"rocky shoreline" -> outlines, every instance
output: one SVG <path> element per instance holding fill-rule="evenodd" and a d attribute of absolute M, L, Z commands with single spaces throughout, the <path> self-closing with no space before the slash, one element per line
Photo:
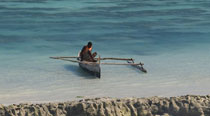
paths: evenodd
<path fill-rule="evenodd" d="M 191 95 L 187 95 L 185 96 L 165 98 L 167 97 L 161 97 L 139 98 L 123 98 L 121 99 L 104 97 L 104 98 L 83 99 L 76 101 L 67 102 L 61 103 L 54 103 L 32 104 L 15 104 L 7 106 L 0 105 L 0 116 L 210 116 L 210 95 L 203 96 Z"/>

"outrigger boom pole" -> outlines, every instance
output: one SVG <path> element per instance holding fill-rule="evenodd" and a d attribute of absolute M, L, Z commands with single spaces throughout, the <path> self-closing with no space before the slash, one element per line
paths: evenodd
<path fill-rule="evenodd" d="M 129 58 L 110 58 L 112 57 L 108 58 L 109 57 L 105 58 L 100 58 L 100 60 L 122 60 L 131 61 L 135 59 Z M 56 59 L 69 58 L 78 58 L 80 57 L 70 56 L 64 56 L 60 57 L 51 57 L 49 58 Z M 99 58 L 94 58 L 97 59 Z"/>
<path fill-rule="evenodd" d="M 76 60 L 72 60 L 72 58 L 78 58 L 80 57 L 70 56 L 64 56 L 60 57 L 49 57 L 53 59 L 58 59 L 62 60 L 67 61 L 78 63 L 89 64 L 99 64 L 99 63 L 103 65 L 129 65 L 137 67 L 137 68 L 146 73 L 147 72 L 143 67 L 144 64 L 140 62 L 141 63 L 134 63 L 134 59 L 130 58 L 110 58 L 112 57 L 108 58 L 102 58 L 98 57 L 100 58 L 95 58 L 95 59 L 100 61 L 101 60 L 123 60 L 129 62 L 127 63 L 108 63 L 94 62 L 82 61 Z"/>
<path fill-rule="evenodd" d="M 58 59 L 66 61 L 75 62 L 80 63 L 89 64 L 98 63 L 96 62 L 92 62 L 82 61 L 72 60 L 63 58 L 51 57 L 50 58 L 54 59 Z M 129 63 L 131 64 L 127 63 L 101 63 L 99 64 L 106 65 L 145 65 L 142 63 Z M 100 58 L 100 60 L 101 60 L 101 59 Z"/>

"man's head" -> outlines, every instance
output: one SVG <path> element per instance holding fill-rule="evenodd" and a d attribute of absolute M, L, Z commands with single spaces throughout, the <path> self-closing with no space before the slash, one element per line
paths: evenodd
<path fill-rule="evenodd" d="M 91 51 L 92 49 L 92 42 L 88 42 L 88 44 L 87 45 L 89 50 Z"/>

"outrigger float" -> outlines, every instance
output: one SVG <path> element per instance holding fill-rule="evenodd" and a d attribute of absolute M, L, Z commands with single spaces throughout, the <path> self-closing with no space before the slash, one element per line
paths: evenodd
<path fill-rule="evenodd" d="M 145 73 L 147 73 L 147 70 L 143 68 L 143 66 L 144 64 L 140 62 L 141 63 L 136 63 L 135 64 L 134 59 L 130 58 L 100 58 L 100 56 L 97 58 L 94 59 L 98 61 L 97 62 L 93 62 L 83 61 L 80 60 L 80 57 L 70 56 L 65 56 L 63 57 L 51 57 L 49 58 L 62 60 L 67 61 L 68 61 L 76 63 L 78 63 L 81 68 L 89 72 L 99 78 L 101 77 L 101 69 L 100 65 L 129 65 L 134 67 Z M 100 62 L 104 60 L 118 60 L 127 61 L 127 63 L 110 63 Z"/>

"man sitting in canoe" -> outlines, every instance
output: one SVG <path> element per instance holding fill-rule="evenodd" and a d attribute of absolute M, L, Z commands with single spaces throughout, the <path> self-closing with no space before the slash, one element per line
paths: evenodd
<path fill-rule="evenodd" d="M 95 51 L 93 54 L 91 53 L 92 49 L 92 42 L 88 42 L 88 44 L 82 48 L 82 52 L 81 50 L 80 55 L 81 61 L 97 62 L 94 58 L 97 54 Z"/>

